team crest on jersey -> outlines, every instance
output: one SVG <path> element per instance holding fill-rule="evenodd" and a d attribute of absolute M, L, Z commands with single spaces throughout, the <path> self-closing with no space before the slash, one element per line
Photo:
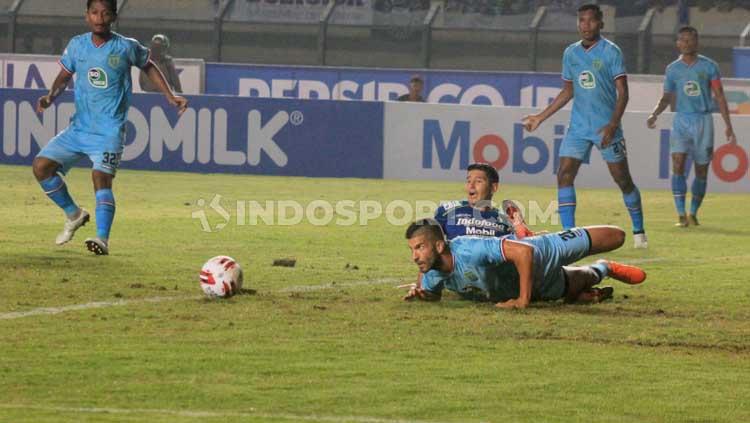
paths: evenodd
<path fill-rule="evenodd" d="M 596 71 L 601 70 L 602 66 L 603 68 L 603 63 L 600 58 L 599 60 L 598 58 L 592 61 L 592 65 Z"/>
<path fill-rule="evenodd" d="M 109 55 L 108 58 L 108 65 L 113 68 L 117 68 L 120 64 L 120 56 L 118 55 Z"/>
<path fill-rule="evenodd" d="M 585 70 L 579 74 L 579 79 L 578 77 L 579 84 L 582 88 L 587 89 L 592 89 L 596 87 L 596 80 L 594 75 L 591 71 Z"/>
<path fill-rule="evenodd" d="M 701 81 L 705 81 L 708 80 L 708 76 L 706 72 L 700 71 L 702 72 L 698 72 L 698 77 Z"/>
<path fill-rule="evenodd" d="M 695 81 L 687 81 L 684 85 L 683 89 L 685 94 L 688 96 L 693 97 L 698 96 L 701 94 L 701 90 L 699 84 Z"/>
<path fill-rule="evenodd" d="M 103 89 L 108 88 L 108 77 L 105 71 L 101 68 L 90 68 L 87 74 L 90 85 L 96 88 Z"/>

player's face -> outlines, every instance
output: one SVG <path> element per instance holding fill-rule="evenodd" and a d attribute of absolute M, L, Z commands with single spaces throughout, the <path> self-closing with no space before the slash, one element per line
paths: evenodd
<path fill-rule="evenodd" d="M 438 258 L 438 254 L 436 242 L 430 238 L 428 234 L 417 234 L 407 241 L 408 242 L 412 255 L 412 259 L 419 268 L 420 272 L 425 273 L 432 269 L 436 265 Z"/>
<path fill-rule="evenodd" d="M 111 24 L 115 21 L 116 17 L 109 8 L 106 3 L 99 1 L 94 1 L 87 10 L 85 15 L 87 23 L 94 34 L 100 36 L 108 36 L 111 31 Z"/>
<path fill-rule="evenodd" d="M 578 13 L 578 29 L 580 37 L 585 41 L 592 42 L 599 38 L 602 25 L 602 21 L 597 19 L 596 14 L 593 10 L 585 10 L 585 11 Z"/>
<path fill-rule="evenodd" d="M 466 180 L 465 189 L 468 201 L 471 206 L 476 206 L 478 203 L 491 201 L 494 193 L 497 189 L 497 184 L 491 184 L 488 179 L 484 171 L 480 170 L 472 170 L 468 172 Z"/>
<path fill-rule="evenodd" d="M 684 32 L 679 34 L 676 44 L 679 52 L 684 55 L 692 55 L 697 53 L 698 45 L 698 38 L 696 35 L 689 32 Z"/>
<path fill-rule="evenodd" d="M 410 94 L 414 95 L 415 96 L 421 95 L 423 88 L 423 83 L 420 81 L 412 81 L 410 84 Z"/>

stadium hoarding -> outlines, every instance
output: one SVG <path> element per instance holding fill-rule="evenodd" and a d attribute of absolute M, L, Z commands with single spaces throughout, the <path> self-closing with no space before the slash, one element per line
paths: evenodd
<path fill-rule="evenodd" d="M 407 69 L 392 69 L 232 64 L 206 63 L 206 93 L 267 98 L 280 98 L 387 101 L 394 100 L 399 96 L 408 92 L 408 82 L 415 71 Z M 425 97 L 429 103 L 464 104 L 503 106 L 542 107 L 550 103 L 563 87 L 559 73 L 454 71 L 446 70 L 419 70 L 425 82 Z M 630 100 L 627 111 L 651 111 L 662 95 L 663 75 L 629 75 Z M 741 79 L 725 79 L 723 80 L 726 96 L 732 113 L 750 114 L 750 81 Z"/>
<path fill-rule="evenodd" d="M 122 168 L 153 170 L 322 177 L 382 178 L 383 102 L 327 102 L 275 99 L 252 99 L 232 97 L 190 96 L 190 106 L 181 117 L 159 94 L 134 94 L 128 116 L 126 145 L 122 157 Z M 0 89 L 0 126 L 3 135 L 0 164 L 30 164 L 38 151 L 57 133 L 67 127 L 75 110 L 72 93 L 68 92 L 41 115 L 34 112 L 37 98 L 45 92 L 38 90 Z"/>
<path fill-rule="evenodd" d="M 523 116 L 537 111 L 529 108 L 407 104 L 409 103 L 387 103 L 385 108 L 384 143 L 384 179 L 462 180 L 469 164 L 473 162 L 488 162 L 498 169 L 502 183 L 544 186 L 555 186 L 560 144 L 564 138 L 569 118 L 569 111 L 560 111 L 532 133 L 526 132 L 521 122 Z M 666 113 L 658 120 L 656 129 L 648 129 L 645 124 L 648 114 L 641 112 L 626 112 L 623 123 L 630 167 L 636 184 L 642 189 L 670 189 L 671 166 L 669 148 L 672 114 Z M 719 115 L 714 115 L 716 132 L 715 154 L 709 174 L 709 189 L 714 192 L 750 192 L 749 148 L 747 144 L 728 145 L 723 138 L 723 123 Z M 575 186 L 593 188 L 611 188 L 616 187 L 598 150 L 592 152 L 590 163 L 581 167 Z M 738 116 L 734 118 L 734 130 L 739 134 L 750 133 L 750 117 Z"/>
<path fill-rule="evenodd" d="M 0 53 L 0 88 L 37 89 L 49 89 L 60 70 L 59 56 L 49 55 L 5 54 Z M 175 67 L 178 73 L 184 94 L 200 94 L 204 92 L 205 70 L 205 62 L 201 59 L 174 59 Z M 134 93 L 142 92 L 139 82 L 139 69 L 132 67 L 131 74 Z"/>

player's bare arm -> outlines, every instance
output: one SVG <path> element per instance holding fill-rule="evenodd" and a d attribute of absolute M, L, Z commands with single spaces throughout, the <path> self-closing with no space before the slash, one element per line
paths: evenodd
<path fill-rule="evenodd" d="M 542 112 L 534 115 L 527 115 L 522 118 L 523 123 L 527 131 L 532 132 L 543 122 L 565 106 L 574 96 L 572 81 L 564 81 L 563 88 L 550 105 L 545 108 Z"/>
<path fill-rule="evenodd" d="M 736 137 L 732 125 L 728 106 L 721 81 L 717 81 L 716 83 L 712 83 L 712 91 L 718 105 L 720 112 L 725 124 L 725 133 L 728 143 L 736 143 Z"/>
<path fill-rule="evenodd" d="M 56 78 L 48 94 L 39 98 L 38 100 L 36 109 L 37 113 L 41 113 L 55 101 L 55 99 L 65 90 L 73 75 L 65 69 L 61 69 Z"/>
<path fill-rule="evenodd" d="M 433 302 L 441 300 L 441 294 L 437 294 L 426 290 L 418 286 L 413 286 L 409 291 L 406 296 L 402 297 L 405 301 L 409 301 L 417 299 L 422 301 Z"/>
<path fill-rule="evenodd" d="M 187 109 L 188 101 L 187 99 L 181 96 L 175 96 L 166 81 L 162 73 L 154 63 L 149 61 L 143 69 L 151 82 L 157 87 L 159 91 L 165 95 L 169 104 L 178 108 L 178 114 L 180 115 Z"/>
<path fill-rule="evenodd" d="M 533 274 L 533 249 L 530 245 L 523 243 L 504 239 L 502 243 L 504 255 L 507 261 L 513 263 L 519 275 L 519 298 L 495 304 L 497 308 L 526 308 L 530 302 L 531 298 Z"/>
<path fill-rule="evenodd" d="M 607 147 L 611 142 L 615 134 L 618 127 L 620 126 L 622 117 L 624 114 L 629 98 L 629 92 L 626 75 L 615 79 L 615 84 L 617 92 L 617 99 L 614 112 L 609 123 L 600 129 L 599 133 L 602 137 L 602 147 Z"/>
<path fill-rule="evenodd" d="M 670 92 L 664 92 L 660 100 L 652 112 L 649 116 L 647 120 L 647 128 L 653 129 L 656 127 L 655 124 L 659 115 L 668 107 L 673 103 L 674 94 Z"/>

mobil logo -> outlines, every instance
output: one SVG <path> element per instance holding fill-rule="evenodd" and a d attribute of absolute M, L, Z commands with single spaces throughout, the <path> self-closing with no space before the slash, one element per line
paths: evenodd
<path fill-rule="evenodd" d="M 537 129 L 542 138 L 536 135 L 526 135 L 522 123 L 515 123 L 512 127 L 512 141 L 508 141 L 508 134 L 501 132 L 472 131 L 472 122 L 467 120 L 425 119 L 423 122 L 422 169 L 442 168 L 466 170 L 471 162 L 485 162 L 502 171 L 511 161 L 513 173 L 537 174 L 549 168 L 555 174 L 559 164 L 559 149 L 565 133 L 565 125 L 557 124 L 552 126 L 552 134 L 548 134 L 550 127 Z M 545 135 L 552 135 L 550 144 L 544 139 Z"/>

